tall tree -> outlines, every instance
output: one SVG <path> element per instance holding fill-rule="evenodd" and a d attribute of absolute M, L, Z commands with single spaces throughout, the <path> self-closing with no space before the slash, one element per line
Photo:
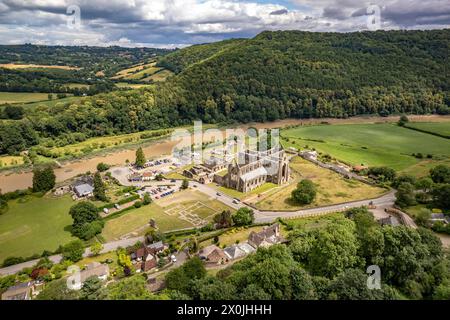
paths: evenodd
<path fill-rule="evenodd" d="M 108 201 L 106 194 L 105 186 L 100 173 L 98 172 L 96 172 L 94 176 L 94 189 L 93 193 L 96 199 L 100 200 L 105 202 Z"/>
<path fill-rule="evenodd" d="M 317 193 L 316 188 L 314 184 L 311 180 L 305 179 L 301 181 L 298 184 L 296 189 L 292 191 L 291 197 L 294 202 L 302 205 L 309 204 L 313 202 L 315 198 Z"/>
<path fill-rule="evenodd" d="M 33 191 L 36 192 L 47 192 L 52 189 L 55 185 L 56 179 L 56 177 L 52 168 L 48 166 L 42 169 L 36 168 L 33 171 Z"/>
<path fill-rule="evenodd" d="M 61 252 L 64 260 L 68 260 L 74 262 L 76 262 L 82 259 L 85 250 L 83 242 L 80 240 L 74 240 L 70 242 L 63 246 Z"/>
<path fill-rule="evenodd" d="M 308 256 L 308 268 L 313 274 L 328 277 L 333 277 L 347 268 L 350 268 L 356 265 L 358 261 L 357 253 L 358 249 L 358 243 L 354 233 L 355 229 L 354 223 L 351 221 L 344 221 L 342 222 L 327 226 L 326 228 L 319 230 L 315 241 Z"/>
<path fill-rule="evenodd" d="M 103 284 L 102 280 L 101 280 L 96 276 L 91 276 L 84 282 L 82 287 L 80 291 L 80 300 L 103 300 L 107 297 L 107 293 L 106 289 Z"/>
<path fill-rule="evenodd" d="M 138 167 L 143 167 L 145 165 L 146 161 L 145 155 L 142 148 L 143 147 L 139 147 L 136 152 L 136 156 L 135 165 Z"/>
<path fill-rule="evenodd" d="M 254 222 L 254 211 L 246 207 L 241 207 L 243 208 L 238 209 L 236 213 L 233 214 L 232 219 L 235 225 L 239 226 L 243 226 L 250 225 Z"/>
<path fill-rule="evenodd" d="M 146 287 L 146 282 L 145 278 L 141 275 L 134 275 L 134 276 L 126 278 L 120 281 L 116 282 L 112 284 L 107 287 L 107 300 L 152 300 L 157 298 L 148 291 Z"/>

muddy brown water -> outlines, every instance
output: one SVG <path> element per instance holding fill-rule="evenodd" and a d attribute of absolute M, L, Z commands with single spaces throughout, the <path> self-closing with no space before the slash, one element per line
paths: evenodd
<path fill-rule="evenodd" d="M 117 165 L 124 164 L 127 159 L 131 161 L 135 158 L 135 153 L 137 146 L 126 150 L 116 150 L 104 155 L 95 156 L 65 163 L 59 168 L 55 169 L 56 181 L 61 182 L 89 171 L 94 172 L 98 163 L 103 162 L 113 165 Z M 306 125 L 319 124 L 325 122 L 336 124 L 368 123 L 381 122 L 393 122 L 398 121 L 399 117 L 394 116 L 390 117 L 357 117 L 346 119 L 333 119 L 329 118 L 319 119 L 288 119 L 265 123 L 251 123 L 237 127 L 245 130 L 251 126 L 259 129 L 268 128 L 278 128 L 295 125 Z M 23 172 L 6 172 L 0 173 L 0 189 L 3 193 L 21 189 L 26 189 L 32 185 L 32 172 L 25 171 Z M 143 147 L 144 152 L 147 158 L 152 158 L 170 154 L 177 142 L 169 139 L 159 142 Z M 449 121 L 450 117 L 446 116 L 441 116 L 432 115 L 428 116 L 409 116 L 410 121 L 432 122 Z"/>
<path fill-rule="evenodd" d="M 98 163 L 103 162 L 114 165 L 124 164 L 127 159 L 131 161 L 135 158 L 136 148 L 127 150 L 113 151 L 108 154 L 79 160 L 63 164 L 62 167 L 55 169 L 56 181 L 61 182 L 88 171 L 95 172 Z M 22 172 L 20 173 L 0 174 L 0 188 L 3 193 L 13 191 L 19 189 L 25 189 L 32 186 L 32 172 Z M 168 141 L 157 143 L 144 147 L 143 148 L 146 157 L 150 158 L 170 154 L 176 142 Z"/>

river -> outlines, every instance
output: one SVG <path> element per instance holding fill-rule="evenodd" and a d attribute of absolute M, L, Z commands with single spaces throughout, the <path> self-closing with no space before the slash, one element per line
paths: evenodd
<path fill-rule="evenodd" d="M 77 160 L 70 161 L 62 164 L 60 168 L 55 169 L 56 181 L 61 182 L 88 171 L 94 172 L 98 163 L 103 162 L 113 165 L 117 165 L 124 164 L 127 159 L 131 161 L 135 160 L 135 152 L 138 147 L 130 147 L 130 149 L 123 150 L 113 150 L 109 153 L 105 155 L 94 156 Z M 238 127 L 245 130 L 249 127 L 254 127 L 258 129 L 267 128 L 280 128 L 295 125 L 306 125 L 319 124 L 325 122 L 336 124 L 369 123 L 380 122 L 393 122 L 398 121 L 399 117 L 393 116 L 389 117 L 357 117 L 346 119 L 288 119 L 265 123 L 253 123 L 242 125 Z M 4 172 L 0 173 L 0 190 L 4 193 L 20 189 L 25 189 L 32 186 L 32 172 L 24 170 L 23 172 Z M 178 143 L 168 139 L 142 147 L 147 158 L 159 157 L 165 155 L 171 154 L 173 147 Z M 431 115 L 429 116 L 408 116 L 411 121 L 433 122 L 438 121 L 449 121 L 450 117 L 446 116 L 441 116 Z"/>

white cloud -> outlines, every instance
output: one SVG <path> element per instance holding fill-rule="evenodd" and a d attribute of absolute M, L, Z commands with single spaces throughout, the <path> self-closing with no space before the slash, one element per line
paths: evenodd
<path fill-rule="evenodd" d="M 229 37 L 252 36 L 263 30 L 279 30 L 296 29 L 314 31 L 350 31 L 367 29 L 365 11 L 368 4 L 378 4 L 383 7 L 381 14 L 383 28 L 426 28 L 446 26 L 450 21 L 450 1 L 446 0 L 334 0 L 290 0 L 298 6 L 291 10 L 273 0 L 273 3 L 260 3 L 256 0 L 239 1 L 235 0 L 0 0 L 0 43 L 45 42 L 51 44 L 86 44 L 91 45 L 120 44 L 130 46 L 153 44 L 166 45 L 195 43 L 219 40 Z M 78 5 L 81 10 L 82 28 L 78 30 L 69 30 L 66 25 L 66 7 L 73 4 Z"/>

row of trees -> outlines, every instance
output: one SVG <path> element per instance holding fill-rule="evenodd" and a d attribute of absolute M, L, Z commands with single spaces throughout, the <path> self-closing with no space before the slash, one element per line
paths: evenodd
<path fill-rule="evenodd" d="M 221 271 L 215 276 L 207 276 L 200 261 L 194 258 L 183 266 L 170 272 L 166 277 L 170 297 L 175 299 L 255 299 L 401 299 L 405 297 L 416 299 L 430 298 L 441 299 L 449 299 L 450 259 L 444 257 L 439 239 L 426 229 L 415 230 L 405 227 L 381 227 L 366 209 L 354 209 L 348 212 L 350 219 L 341 219 L 328 223 L 325 227 L 308 230 L 294 228 L 290 235 L 290 245 L 276 245 L 267 249 L 261 248 L 254 254 Z M 381 268 L 381 290 L 370 290 L 367 286 L 366 268 L 374 263 Z"/>
<path fill-rule="evenodd" d="M 418 203 L 422 204 L 426 204 L 444 211 L 450 210 L 450 167 L 445 165 L 439 165 L 430 170 L 429 176 L 418 179 L 410 175 L 402 175 L 395 179 L 393 183 L 393 186 L 398 189 L 396 196 L 396 204 L 402 208 L 412 206 Z"/>

